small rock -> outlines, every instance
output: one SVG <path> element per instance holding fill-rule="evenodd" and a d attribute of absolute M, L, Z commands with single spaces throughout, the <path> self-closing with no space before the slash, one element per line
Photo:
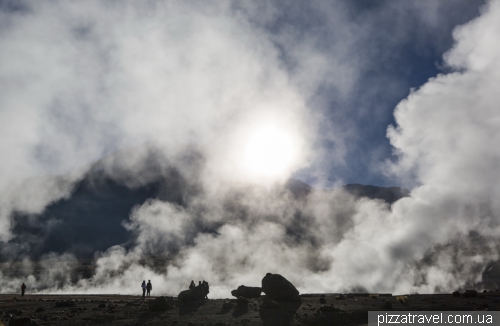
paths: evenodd
<path fill-rule="evenodd" d="M 466 290 L 463 296 L 466 297 L 477 297 L 477 291 L 475 290 Z"/>
<path fill-rule="evenodd" d="M 321 297 L 319 300 L 320 304 L 326 304 L 326 301 L 324 297 Z"/>
<path fill-rule="evenodd" d="M 461 295 L 459 291 L 454 291 L 452 294 L 453 296 L 458 297 Z"/>
<path fill-rule="evenodd" d="M 102 309 L 106 308 L 106 304 L 104 303 L 100 303 L 99 305 L 98 303 L 98 308 Z"/>
<path fill-rule="evenodd" d="M 39 307 L 35 310 L 35 314 L 36 313 L 44 312 L 45 310 L 45 308 L 43 307 Z"/>

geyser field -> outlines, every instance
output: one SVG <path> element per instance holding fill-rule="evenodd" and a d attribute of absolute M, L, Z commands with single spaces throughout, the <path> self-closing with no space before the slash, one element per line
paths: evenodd
<path fill-rule="evenodd" d="M 272 1 L 69 1 L 0 0 L 0 311 L 0 323 L 24 317 L 43 325 L 64 324 L 197 324 L 316 324 L 327 323 L 365 324 L 367 310 L 498 310 L 497 290 L 500 286 L 500 94 L 497 89 L 500 82 L 500 1 L 306 1 L 302 2 Z M 269 296 L 244 300 L 230 295 L 239 286 L 260 287 L 267 273 L 283 275 L 301 295 L 274 307 Z M 210 283 L 209 299 L 184 304 L 176 298 L 194 280 Z M 142 280 L 153 283 L 152 298 L 140 299 Z M 165 311 L 151 311 L 152 302 L 169 306 Z M 26 286 L 26 296 L 19 296 L 23 282 Z"/>

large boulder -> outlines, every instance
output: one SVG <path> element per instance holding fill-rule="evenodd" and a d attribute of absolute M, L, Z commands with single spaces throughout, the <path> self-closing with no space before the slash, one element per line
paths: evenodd
<path fill-rule="evenodd" d="M 206 298 L 204 297 L 208 294 L 206 289 L 202 286 L 198 286 L 187 290 L 181 291 L 178 296 L 178 300 L 182 302 L 191 301 L 202 300 Z"/>
<path fill-rule="evenodd" d="M 262 280 L 262 290 L 266 295 L 268 299 L 278 301 L 296 301 L 300 300 L 299 291 L 284 277 L 278 274 L 267 273 L 265 277 Z"/>
<path fill-rule="evenodd" d="M 235 290 L 231 291 L 231 294 L 236 297 L 251 298 L 258 298 L 261 296 L 262 288 L 258 287 L 249 287 L 242 285 Z"/>
<path fill-rule="evenodd" d="M 190 290 L 183 290 L 185 291 L 181 291 L 178 295 L 178 299 L 180 302 L 184 302 L 191 301 L 191 294 Z"/>
<path fill-rule="evenodd" d="M 170 309 L 170 305 L 166 297 L 162 296 L 155 298 L 154 300 L 149 303 L 148 307 L 150 311 L 165 311 L 169 309 Z"/>

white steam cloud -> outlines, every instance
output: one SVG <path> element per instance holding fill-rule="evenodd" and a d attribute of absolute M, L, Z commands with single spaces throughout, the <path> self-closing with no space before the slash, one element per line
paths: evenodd
<path fill-rule="evenodd" d="M 307 106 L 312 89 L 328 77 L 309 72 L 308 68 L 328 66 L 320 51 L 302 55 L 306 42 L 296 49 L 295 59 L 306 58 L 292 73 L 284 67 L 274 40 L 251 18 L 256 8 L 237 8 L 230 2 L 203 3 L 171 2 L 27 2 L 28 9 L 15 13 L 1 13 L 0 44 L 0 150 L 6 159 L 0 160 L 0 242 L 13 239 L 14 212 L 40 213 L 48 204 L 71 194 L 73 183 L 87 174 L 89 164 L 115 149 L 140 145 L 134 154 L 107 157 L 98 168 L 132 188 L 163 176 L 148 171 L 146 161 L 152 150 L 176 169 L 199 189 L 183 206 L 155 198 L 134 209 L 124 227 L 138 236 L 133 249 L 118 245 L 96 255 L 96 270 L 90 278 L 72 279 L 72 267 L 78 262 L 72 254 L 57 255 L 49 253 L 38 261 L 6 262 L 3 268 L 19 270 L 33 289 L 52 292 L 109 293 L 138 293 L 140 281 L 150 279 L 154 285 L 154 293 L 176 294 L 193 280 L 209 280 L 212 297 L 226 297 L 237 285 L 258 285 L 266 272 L 282 273 L 303 292 L 367 291 L 400 293 L 449 291 L 479 282 L 486 263 L 497 260 L 500 213 L 500 148 L 499 92 L 495 89 L 500 79 L 500 46 L 495 41 L 500 34 L 500 1 L 490 1 L 478 18 L 454 31 L 456 45 L 445 55 L 445 61 L 455 72 L 436 76 L 401 102 L 394 111 L 398 127 L 389 127 L 388 134 L 399 161 L 386 164 L 388 172 L 415 185 L 410 196 L 390 205 L 377 200 L 357 199 L 342 191 L 315 191 L 306 198 L 296 198 L 279 184 L 296 170 L 307 166 L 320 150 L 311 145 L 317 138 L 318 113 Z M 261 126 L 271 123 L 284 131 L 295 141 L 298 154 L 274 182 L 262 181 L 244 169 L 241 160 L 246 139 Z M 0 270 L 1 292 L 15 291 L 20 278 Z M 198 151 L 203 158 L 199 166 L 182 160 L 188 150 Z M 339 92 L 348 93 L 350 84 L 338 85 Z M 147 261 L 154 253 L 161 261 Z M 200 224 L 214 232 L 201 232 Z M 45 177 L 49 174 L 64 174 L 64 177 Z M 265 11 L 272 17 L 272 7 Z"/>

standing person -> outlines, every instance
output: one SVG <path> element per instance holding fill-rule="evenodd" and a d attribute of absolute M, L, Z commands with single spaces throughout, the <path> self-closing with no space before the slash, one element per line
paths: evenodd
<path fill-rule="evenodd" d="M 202 283 L 204 287 L 205 293 L 205 299 L 208 299 L 209 290 L 209 286 L 208 281 L 207 283 L 204 279 L 203 282 L 204 283 Z"/>
<path fill-rule="evenodd" d="M 146 289 L 146 283 L 144 279 L 141 285 L 141 287 L 143 292 L 142 296 L 144 300 L 145 297 Z"/>
<path fill-rule="evenodd" d="M 195 284 L 193 280 L 192 280 L 189 286 L 189 288 L 190 290 L 194 288 L 195 288 Z"/>
<path fill-rule="evenodd" d="M 21 289 L 21 296 L 24 296 L 26 288 L 26 285 L 23 283 L 22 282 Z"/>
<path fill-rule="evenodd" d="M 150 280 L 148 280 L 147 287 L 147 296 L 150 296 L 150 293 L 152 289 L 152 285 Z"/>

